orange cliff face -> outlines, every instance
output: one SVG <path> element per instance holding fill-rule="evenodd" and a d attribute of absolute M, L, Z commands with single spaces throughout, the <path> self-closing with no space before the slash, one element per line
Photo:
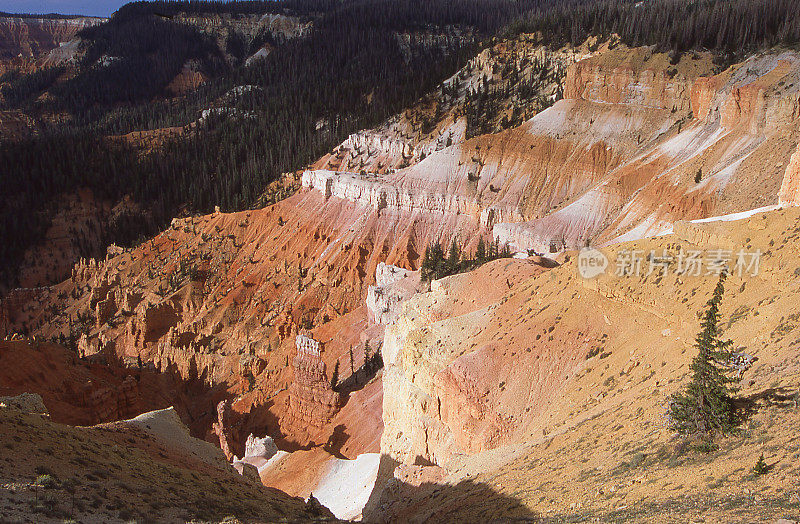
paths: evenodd
<path fill-rule="evenodd" d="M 451 144 L 439 143 L 425 155 L 416 155 L 415 146 L 390 133 L 404 121 L 350 138 L 334 153 L 303 176 L 303 184 L 332 200 L 346 200 L 385 213 L 440 212 L 444 221 L 463 216 L 486 234 L 519 248 L 543 252 L 624 238 L 639 238 L 668 230 L 676 220 L 694 219 L 773 204 L 790 155 L 797 143 L 797 86 L 790 80 L 800 72 L 800 58 L 792 53 L 759 55 L 714 77 L 709 54 L 686 54 L 677 64 L 647 48 L 629 49 L 606 50 L 566 67 L 564 99 L 516 128 Z M 409 158 L 414 164 L 400 169 L 379 169 L 393 162 Z M 332 171 L 328 168 L 357 170 L 355 166 L 378 166 L 377 172 Z M 464 244 L 470 245 L 470 232 L 455 229 Z M 441 128 L 439 138 L 450 137 L 452 130 Z"/>
<path fill-rule="evenodd" d="M 708 70 L 709 55 L 700 55 L 691 59 L 693 63 L 672 66 L 666 62 L 666 56 L 662 54 L 655 55 L 647 48 L 631 49 L 624 47 L 607 51 L 581 61 L 568 69 L 564 84 L 564 98 L 609 104 L 625 104 L 656 109 L 664 109 L 682 111 L 689 109 L 690 94 L 695 76 Z"/>
<path fill-rule="evenodd" d="M 576 64 L 566 72 L 564 99 L 522 126 L 532 135 L 575 141 L 574 154 L 603 146 L 614 160 L 587 186 L 559 186 L 560 202 L 549 209 L 527 214 L 524 218 L 495 224 L 493 235 L 517 245 L 542 251 L 555 244 L 557 248 L 637 238 L 669 230 L 675 220 L 701 218 L 774 204 L 789 159 L 797 144 L 800 93 L 795 79 L 800 73 L 800 57 L 795 53 L 764 52 L 713 77 L 709 56 L 685 54 L 679 63 L 672 65 L 665 56 L 644 49 L 604 52 Z M 525 201 L 541 202 L 541 186 L 537 185 L 540 198 Z M 559 165 L 569 165 L 569 155 Z"/>
<path fill-rule="evenodd" d="M 0 341 L 0 396 L 11 396 L 32 391 L 41 395 L 52 419 L 57 422 L 75 425 L 87 425 L 114 421 L 135 416 L 145 411 L 177 405 L 179 412 L 186 414 L 179 380 L 168 375 L 159 374 L 148 368 L 127 368 L 100 356 L 80 360 L 76 354 L 57 344 L 48 342 L 16 340 Z"/>
<path fill-rule="evenodd" d="M 363 210 L 349 202 L 326 201 L 317 193 L 309 190 L 263 210 L 176 220 L 171 229 L 133 250 L 122 251 L 99 264 L 77 264 L 69 281 L 24 296 L 15 302 L 4 301 L 2 311 L 13 310 L 7 327 L 10 333 L 24 329 L 48 337 L 75 334 L 81 356 L 99 355 L 121 360 L 127 367 L 138 367 L 139 361 L 159 372 L 173 374 L 186 384 L 184 391 L 195 393 L 188 403 L 192 419 L 187 422 L 197 435 L 216 440 L 210 429 L 217 416 L 209 407 L 231 398 L 233 410 L 247 419 L 240 434 L 272 434 L 290 446 L 327 441 L 329 428 L 321 428 L 319 434 L 309 435 L 304 424 L 283 421 L 286 403 L 299 396 L 286 391 L 295 379 L 289 362 L 295 357 L 294 339 L 299 328 L 315 326 L 326 345 L 325 360 L 329 376 L 338 358 L 343 379 L 350 375 L 349 352 L 354 347 L 356 370 L 363 361 L 364 332 L 370 333 L 364 299 L 379 262 L 389 259 L 410 269 L 419 265 L 417 230 L 431 236 L 440 230 L 432 216 L 427 224 L 389 213 L 364 217 Z M 376 421 L 364 426 L 369 434 L 355 439 L 375 452 L 380 423 L 379 411 Z M 373 347 L 379 346 L 379 333 L 370 335 Z M 360 220 L 362 227 L 354 232 L 350 225 Z M 342 420 L 357 421 L 345 412 Z M 235 452 L 242 442 L 230 444 Z"/>

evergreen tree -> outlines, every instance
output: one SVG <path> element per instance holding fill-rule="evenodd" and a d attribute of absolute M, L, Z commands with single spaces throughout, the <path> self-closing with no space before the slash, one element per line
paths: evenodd
<path fill-rule="evenodd" d="M 331 379 L 331 387 L 332 389 L 336 389 L 339 379 L 339 361 L 338 358 L 335 364 Z"/>
<path fill-rule="evenodd" d="M 481 237 L 478 242 L 475 258 L 478 263 L 483 263 L 486 259 L 487 254 L 486 251 L 486 245 L 483 238 Z"/>
<path fill-rule="evenodd" d="M 753 469 L 754 475 L 763 475 L 768 472 L 769 468 L 765 460 L 762 452 Z"/>
<path fill-rule="evenodd" d="M 722 366 L 731 356 L 732 341 L 721 339 L 719 306 L 724 292 L 725 272 L 720 277 L 701 323 L 701 330 L 696 338 L 695 345 L 698 351 L 691 365 L 692 380 L 685 390 L 674 394 L 670 400 L 668 415 L 670 428 L 684 435 L 698 435 L 704 438 L 712 438 L 717 434 L 728 434 L 734 429 L 737 419 L 732 399 L 733 388 L 729 385 L 734 381 Z"/>
<path fill-rule="evenodd" d="M 299 293 L 301 293 L 303 289 L 303 280 L 302 267 L 298 261 L 297 287 L 298 294 Z"/>
<path fill-rule="evenodd" d="M 445 259 L 444 256 L 444 252 L 440 242 L 437 241 L 432 247 L 431 252 L 431 259 L 432 271 L 430 275 L 432 280 L 440 278 L 445 275 L 443 272 Z"/>
<path fill-rule="evenodd" d="M 455 239 L 451 241 L 451 243 L 447 259 L 445 265 L 445 274 L 454 274 L 459 271 L 461 259 L 461 255 L 459 247 Z"/>
<path fill-rule="evenodd" d="M 374 371 L 382 368 L 384 364 L 383 365 L 382 355 L 379 347 L 374 353 L 371 359 L 371 369 Z"/>
<path fill-rule="evenodd" d="M 350 362 L 351 371 L 351 375 L 355 375 L 354 364 L 354 357 L 352 345 L 349 350 Z"/>
<path fill-rule="evenodd" d="M 420 274 L 421 280 L 425 281 L 429 281 L 433 272 L 433 263 L 431 249 L 429 244 L 425 249 L 422 263 L 420 269 Z"/>

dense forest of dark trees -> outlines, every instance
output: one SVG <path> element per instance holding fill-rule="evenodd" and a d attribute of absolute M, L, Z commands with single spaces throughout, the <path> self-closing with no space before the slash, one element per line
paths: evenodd
<path fill-rule="evenodd" d="M 0 165 L 7 166 L 2 175 L 7 197 L 0 205 L 0 218 L 8 242 L 0 243 L 0 279 L 9 279 L 24 248 L 41 235 L 46 222 L 29 216 L 48 209 L 65 190 L 89 186 L 101 197 L 114 201 L 128 194 L 152 211 L 153 221 L 134 221 L 135 231 L 119 231 L 113 239 L 123 243 L 154 232 L 182 209 L 192 212 L 209 212 L 216 204 L 229 211 L 252 205 L 270 181 L 315 159 L 355 130 L 375 124 L 414 101 L 453 72 L 475 49 L 470 27 L 464 29 L 444 48 L 431 48 L 412 42 L 410 51 L 402 49 L 393 31 L 423 28 L 437 32 L 457 21 L 444 15 L 415 13 L 406 20 L 355 4 L 349 16 L 339 7 L 317 16 L 312 34 L 307 38 L 285 42 L 267 58 L 247 67 L 229 67 L 212 39 L 191 26 L 178 24 L 155 14 L 174 13 L 183 3 L 137 3 L 122 9 L 109 23 L 86 30 L 82 36 L 91 43 L 77 75 L 51 89 L 52 98 L 42 103 L 17 96 L 5 102 L 7 108 L 16 103 L 31 113 L 66 112 L 72 117 L 68 124 L 59 123 L 38 136 L 0 146 Z M 219 108 L 191 133 L 143 156 L 121 141 L 110 142 L 105 136 L 196 122 L 203 109 Z M 212 80 L 185 98 L 165 99 L 164 88 L 187 60 L 196 60 Z M 301 5 L 305 16 L 334 2 L 281 2 L 282 10 L 287 5 Z M 267 7 L 276 3 L 242 2 L 231 7 L 246 11 L 256 4 Z M 242 85 L 253 86 L 233 96 L 230 90 Z M 185 5 L 189 10 L 205 4 L 195 2 Z M 209 6 L 222 10 L 222 3 Z"/>
<path fill-rule="evenodd" d="M 677 53 L 694 48 L 714 49 L 725 62 L 749 50 L 777 44 L 796 45 L 800 31 L 797 0 L 650 0 L 644 3 L 629 0 L 288 0 L 227 2 L 137 2 L 123 6 L 108 23 L 87 29 L 81 34 L 88 46 L 77 74 L 64 81 L 56 81 L 60 69 L 46 69 L 32 75 L 4 78 L 2 109 L 21 109 L 32 115 L 69 115 L 50 125 L 42 118 L 39 135 L 21 141 L 0 143 L 0 183 L 5 193 L 0 206 L 0 223 L 5 241 L 0 242 L 0 283 L 8 281 L 24 248 L 37 240 L 47 222 L 48 211 L 64 192 L 83 186 L 112 201 L 128 194 L 151 210 L 153 220 L 125 220 L 108 235 L 119 242 L 130 242 L 163 226 L 179 211 L 209 212 L 216 204 L 229 211 L 252 205 L 269 182 L 284 172 L 301 168 L 358 129 L 371 126 L 406 107 L 451 74 L 475 52 L 477 39 L 538 30 L 547 44 L 582 43 L 587 36 L 618 34 L 629 45 L 651 44 Z M 226 13 L 238 16 L 270 12 L 281 13 L 315 21 L 308 38 L 269 42 L 276 47 L 269 56 L 246 67 L 242 60 L 272 36 L 264 34 L 249 43 L 234 34 L 227 35 L 225 49 L 195 27 L 170 19 L 180 13 Z M 119 141 L 109 142 L 106 136 L 171 126 L 182 126 L 198 120 L 202 110 L 217 108 L 195 131 L 144 155 Z M 183 98 L 168 97 L 165 87 L 190 60 L 211 80 Z M 470 101 L 471 129 L 481 133 L 481 119 L 492 113 L 492 92 L 476 92 Z M 447 35 L 447 45 L 432 47 L 412 38 L 410 49 L 402 49 L 395 34 L 424 32 Z M 230 91 L 238 86 L 253 86 L 234 95 Z M 226 52 L 240 61 L 226 61 Z M 44 89 L 52 96 L 38 99 Z"/>
<path fill-rule="evenodd" d="M 510 35 L 522 32 L 541 32 L 546 42 L 556 46 L 568 43 L 578 45 L 591 36 L 619 35 L 623 42 L 631 46 L 654 45 L 660 50 L 679 53 L 693 49 L 714 50 L 723 61 L 731 61 L 759 48 L 781 45 L 793 46 L 800 42 L 800 2 L 796 0 L 649 0 L 645 1 L 623 0 L 561 0 L 557 1 L 539 0 L 536 6 L 506 28 L 503 34 Z"/>
<path fill-rule="evenodd" d="M 64 73 L 66 67 L 60 66 L 42 68 L 30 74 L 23 75 L 13 70 L 8 72 L 0 77 L 0 93 L 6 105 L 13 107 L 17 107 L 22 105 L 28 101 L 34 99 L 44 91 L 53 85 L 57 78 Z"/>
<path fill-rule="evenodd" d="M 420 277 L 423 282 L 427 282 L 474 269 L 485 263 L 502 258 L 509 258 L 513 255 L 507 243 L 501 247 L 497 238 L 494 242 L 486 243 L 482 237 L 478 243 L 474 255 L 470 257 L 462 253 L 459 243 L 455 239 L 451 241 L 449 249 L 446 254 L 440 241 L 433 242 L 426 247 L 420 269 Z"/>
<path fill-rule="evenodd" d="M 226 71 L 226 63 L 221 52 L 212 38 L 199 32 L 197 28 L 183 24 L 177 24 L 155 16 L 143 16 L 136 18 L 115 18 L 109 23 L 97 25 L 82 31 L 82 37 L 92 41 L 82 61 L 80 74 L 52 90 L 58 109 L 65 109 L 80 117 L 82 123 L 90 122 L 97 117 L 97 110 L 104 110 L 114 104 L 130 104 L 144 102 L 162 94 L 163 88 L 179 73 L 186 62 L 193 59 L 199 62 L 201 71 L 211 77 L 218 77 Z"/>

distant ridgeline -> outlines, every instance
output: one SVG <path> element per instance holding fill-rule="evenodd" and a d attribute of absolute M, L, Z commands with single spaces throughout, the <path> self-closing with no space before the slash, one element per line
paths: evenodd
<path fill-rule="evenodd" d="M 0 11 L 0 18 L 12 18 L 35 19 L 66 19 L 89 18 L 98 18 L 94 17 L 81 15 L 67 15 L 52 13 L 43 14 L 27 13 L 9 13 Z"/>
<path fill-rule="evenodd" d="M 344 3 L 336 0 L 291 0 L 275 2 L 136 2 L 124 6 L 107 22 L 81 31 L 82 43 L 76 66 L 44 68 L 29 75 L 9 73 L 0 79 L 0 110 L 21 111 L 36 122 L 35 133 L 0 145 L 0 184 L 4 189 L 0 217 L 4 240 L 0 245 L 0 290 L 12 286 L 23 250 L 39 241 L 63 193 L 90 187 L 96 196 L 116 203 L 126 195 L 141 204 L 136 213 L 100 226 L 105 241 L 130 244 L 160 228 L 179 212 L 210 212 L 216 204 L 228 212 L 253 205 L 271 181 L 318 158 L 356 130 L 371 127 L 408 106 L 460 68 L 490 36 L 538 31 L 550 46 L 582 42 L 590 35 L 606 36 L 615 33 L 631 45 L 652 44 L 677 52 L 700 47 L 716 50 L 723 62 L 744 51 L 777 44 L 796 45 L 800 29 L 796 0 L 706 0 L 691 2 L 668 0 L 368 0 Z M 269 14 L 311 26 L 304 36 L 291 39 L 264 28 L 253 33 L 241 30 L 240 22 Z M 106 137 L 172 127 L 188 129 L 150 149 Z M 170 84 L 186 72 L 205 81 L 179 95 L 170 90 Z M 186 23 L 189 18 L 217 21 L 209 24 Z"/>

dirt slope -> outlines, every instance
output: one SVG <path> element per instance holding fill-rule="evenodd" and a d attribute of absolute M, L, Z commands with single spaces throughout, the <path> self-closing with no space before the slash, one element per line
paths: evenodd
<path fill-rule="evenodd" d="M 395 482 L 383 494 L 380 519 L 407 518 L 418 521 L 433 518 L 472 520 L 473 511 L 488 511 L 491 517 L 540 516 L 548 521 L 625 520 L 640 522 L 772 522 L 781 517 L 796 519 L 800 516 L 800 474 L 795 429 L 800 419 L 800 360 L 797 353 L 798 228 L 800 210 L 794 208 L 763 213 L 739 221 L 679 224 L 675 234 L 656 239 L 620 244 L 603 251 L 611 262 L 607 273 L 589 281 L 578 275 L 575 253 L 564 265 L 525 279 L 485 308 L 456 309 L 470 275 L 446 278 L 441 289 L 411 301 L 397 322 L 410 324 L 393 363 L 385 370 L 386 376 L 397 375 L 399 380 L 385 380 L 383 452 L 400 460 Z M 739 249 L 762 252 L 758 274 L 730 275 L 721 309 L 724 333 L 739 349 L 759 359 L 743 375 L 736 398 L 749 415 L 738 434 L 719 441 L 720 450 L 709 453 L 693 451 L 690 443 L 673 438 L 663 420 L 667 397 L 687 382 L 700 313 L 717 280 L 716 275 L 677 276 L 675 261 L 664 275 L 650 274 L 645 260 L 641 276 L 615 276 L 615 260 L 626 250 L 639 250 L 643 260 L 650 252 L 676 254 L 682 250 L 733 250 L 733 269 Z M 441 505 L 431 494 L 456 488 L 464 481 L 491 490 L 486 502 Z M 473 421 L 505 421 L 518 437 L 486 441 Z M 752 475 L 752 468 L 762 452 L 771 468 L 765 476 Z M 491 501 L 509 499 L 518 503 L 498 507 Z M 390 327 L 385 345 L 397 330 Z M 418 491 L 425 482 L 439 484 Z M 509 264 L 508 277 L 519 272 Z"/>
<path fill-rule="evenodd" d="M 155 522 L 183 522 L 194 519 L 219 521 L 227 517 L 238 517 L 244 521 L 303 522 L 328 519 L 332 516 L 326 510 L 308 506 L 301 500 L 263 486 L 236 473 L 224 460 L 220 450 L 210 447 L 220 458 L 216 466 L 184 450 L 180 451 L 152 433 L 127 424 L 91 427 L 73 427 L 51 422 L 48 418 L 0 408 L 0 435 L 3 443 L 0 453 L 0 515 L 4 521 L 60 522 L 68 518 L 91 522 L 122 522 L 137 518 Z"/>

